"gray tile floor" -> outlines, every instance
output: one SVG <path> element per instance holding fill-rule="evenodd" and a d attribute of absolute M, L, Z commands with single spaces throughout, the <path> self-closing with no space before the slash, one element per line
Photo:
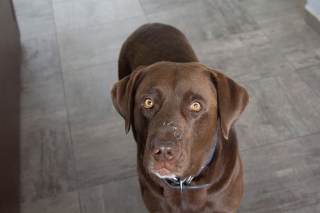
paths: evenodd
<path fill-rule="evenodd" d="M 123 119 L 116 113 L 109 94 L 113 83 L 117 82 L 117 60 L 120 48 L 125 39 L 140 25 L 150 22 L 160 22 L 173 25 L 184 32 L 192 44 L 201 62 L 211 68 L 218 68 L 234 80 L 247 88 L 250 94 L 251 102 L 245 114 L 236 124 L 244 167 L 245 192 L 239 212 L 320 212 L 320 37 L 303 21 L 305 0 L 299 0 L 101 0 L 13 0 L 20 28 L 23 57 L 21 75 L 21 212 L 140 212 L 147 212 L 141 199 L 136 170 L 136 147 L 131 133 L 125 136 Z"/>

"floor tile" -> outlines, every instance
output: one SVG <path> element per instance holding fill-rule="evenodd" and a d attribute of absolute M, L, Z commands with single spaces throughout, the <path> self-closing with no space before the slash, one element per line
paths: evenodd
<path fill-rule="evenodd" d="M 267 21 L 275 20 L 286 17 L 299 16 L 300 16 L 302 20 L 304 16 L 304 6 L 306 5 L 306 1 L 296 0 L 289 0 L 291 1 L 283 0 L 240 0 L 241 5 L 245 8 L 245 9 L 259 24 L 263 23 Z"/>
<path fill-rule="evenodd" d="M 285 17 L 278 20 L 268 21 L 261 25 L 264 31 L 274 42 L 278 44 L 280 48 L 290 47 L 294 44 L 298 44 L 302 42 L 306 42 L 315 40 L 319 40 L 319 35 L 311 28 L 305 22 L 300 16 L 294 16 L 290 17 Z"/>
<path fill-rule="evenodd" d="M 320 99 L 314 92 L 302 79 L 296 72 L 293 72 L 289 74 L 282 73 L 277 79 L 281 86 L 282 90 L 286 93 L 288 98 L 298 113 L 300 115 L 301 119 L 300 123 L 304 123 L 307 128 L 309 133 L 313 133 L 320 132 L 320 112 L 319 108 L 320 104 Z"/>
<path fill-rule="evenodd" d="M 174 7 L 175 8 L 176 8 L 185 4 L 186 3 L 193 1 L 191 0 L 160 0 L 162 1 L 154 0 L 140 0 L 140 2 L 142 6 L 145 13 L 148 14 L 156 13 L 161 12 L 168 10 L 169 10 Z"/>
<path fill-rule="evenodd" d="M 21 163 L 21 185 L 23 186 L 21 189 L 21 202 L 31 202 L 75 190 L 76 188 L 76 181 L 71 146 L 69 138 L 69 133 L 67 124 L 46 128 L 29 132 L 21 135 L 21 159 L 25 159 Z"/>
<path fill-rule="evenodd" d="M 318 96 L 319 98 L 320 96 L 320 65 L 318 66 L 310 67 L 303 69 L 301 69 L 298 71 L 300 75 L 307 83 L 313 90 Z"/>
<path fill-rule="evenodd" d="M 241 155 L 244 167 L 244 196 L 240 208 L 238 212 L 287 212 L 303 206 L 319 204 L 320 195 L 318 188 L 320 181 L 320 168 L 319 170 L 320 156 L 319 141 L 320 133 L 299 138 L 284 142 L 257 148 L 241 152 Z M 301 212 L 306 212 L 304 207 Z"/>
<path fill-rule="evenodd" d="M 242 85 L 249 91 L 250 97 L 250 103 L 243 117 L 237 121 L 236 127 L 240 142 L 239 145 L 240 149 L 247 149 L 255 146 L 259 146 L 276 142 L 290 139 L 319 131 L 319 118 L 320 114 L 317 110 L 317 106 L 320 102 L 313 92 L 301 79 L 293 69 L 291 72 L 281 74 L 273 76 L 250 82 L 244 82 Z"/>
<path fill-rule="evenodd" d="M 78 184 L 79 188 L 84 188 L 97 185 L 105 184 L 109 182 L 129 177 L 136 175 L 136 144 L 131 133 L 125 135 L 125 128 L 123 119 L 115 110 L 107 112 L 102 116 L 100 118 L 71 125 L 71 130 L 75 160 L 77 172 Z"/>
<path fill-rule="evenodd" d="M 17 19 L 19 27 L 20 35 L 20 39 L 22 40 L 26 40 L 41 37 L 53 35 L 55 33 L 53 16 L 52 9 L 50 3 L 48 6 L 47 4 L 41 5 L 37 6 L 31 7 L 27 6 L 21 8 L 21 12 L 17 11 L 16 14 Z"/>
<path fill-rule="evenodd" d="M 24 41 L 21 42 L 22 56 L 21 72 L 20 76 L 22 87 L 30 84 L 40 84 L 44 82 L 49 80 L 61 72 L 59 60 L 59 55 L 56 40 L 54 34 L 49 36 L 41 37 Z"/>
<path fill-rule="evenodd" d="M 22 12 L 26 11 L 31 8 L 36 8 L 42 6 L 50 6 L 51 2 L 51 0 L 18 0 L 12 0 L 14 7 L 15 13 L 18 14 Z"/>
<path fill-rule="evenodd" d="M 282 212 L 289 213 L 304 213 L 315 212 L 319 212 L 320 210 L 320 204 L 318 201 L 317 203 L 307 204 L 303 206 L 302 204 L 300 207 L 294 207 L 291 209 L 286 211 L 282 211 Z"/>
<path fill-rule="evenodd" d="M 68 107 L 69 121 L 72 123 L 79 121 L 101 116 L 111 109 L 114 108 L 110 94 L 113 84 L 118 81 L 118 63 L 116 62 L 96 66 L 80 70 L 72 71 L 64 73 L 64 82 L 66 91 L 66 95 Z"/>
<path fill-rule="evenodd" d="M 292 64 L 291 66 L 288 62 L 284 63 L 261 63 L 257 62 L 259 63 L 253 65 L 253 66 L 246 68 L 246 70 L 241 73 L 242 74 L 232 76 L 231 78 L 239 84 L 241 85 L 243 83 L 256 80 L 262 79 L 268 77 L 277 75 L 282 73 L 293 72 Z"/>
<path fill-rule="evenodd" d="M 297 69 L 320 64 L 320 35 L 318 34 L 304 22 L 304 20 L 299 17 L 288 17 L 278 20 L 267 22 L 262 25 L 266 34 L 295 67 Z"/>
<path fill-rule="evenodd" d="M 110 62 L 117 61 L 119 56 L 121 46 L 130 34 L 139 27 L 148 22 L 144 16 L 127 20 L 109 23 L 101 26 L 76 30 L 58 34 L 62 69 L 64 71 L 81 69 Z"/>
<path fill-rule="evenodd" d="M 148 212 L 143 202 L 140 190 L 138 177 L 134 177 L 120 180 L 119 181 L 111 182 L 105 185 L 101 185 L 90 188 L 84 189 L 79 191 L 80 195 L 81 204 L 81 208 L 83 213 L 99 212 L 103 213 L 116 212 L 133 212 L 146 213 Z"/>
<path fill-rule="evenodd" d="M 262 48 L 268 45 L 272 44 L 272 42 L 265 34 L 262 30 L 255 30 L 255 31 L 240 33 L 239 34 L 227 35 L 221 38 L 209 40 L 205 40 L 196 42 L 190 42 L 197 55 L 204 55 L 212 53 L 220 53 L 226 51 L 240 51 L 245 48 L 252 50 L 257 50 Z"/>
<path fill-rule="evenodd" d="M 212 69 L 219 69 L 225 74 L 229 77 L 235 80 L 241 79 L 241 81 L 251 80 L 255 78 L 258 78 L 264 75 L 269 75 L 276 72 L 281 73 L 281 69 L 276 69 L 269 73 L 267 73 L 269 69 L 263 69 L 269 66 L 273 67 L 277 65 L 278 67 L 281 64 L 287 64 L 287 60 L 270 41 L 256 45 L 248 44 L 250 45 L 244 44 L 240 40 L 237 48 L 233 47 L 222 50 L 213 51 L 198 55 L 199 61 L 206 66 Z"/>
<path fill-rule="evenodd" d="M 97 0 L 93 1 L 77 0 L 68 0 L 70 1 L 56 2 L 53 3 L 53 7 L 56 25 L 58 33 L 66 31 L 94 26 L 97 26 L 111 22 L 130 18 L 144 15 L 142 9 L 138 0 L 133 0 L 129 1 L 123 0 Z"/>
<path fill-rule="evenodd" d="M 61 2 L 71 1 L 73 0 L 71 0 L 52 0 L 50 1 L 54 4 L 55 3 Z"/>
<path fill-rule="evenodd" d="M 259 29 L 259 26 L 245 13 L 243 9 L 236 0 L 232 1 L 217 1 L 213 3 L 212 1 L 196 1 L 188 2 L 180 6 L 171 8 L 162 12 L 147 15 L 150 22 L 159 22 L 172 25 L 176 27 L 186 34 L 187 38 L 192 42 L 199 41 L 211 40 L 224 37 L 233 34 L 253 31 Z"/>
<path fill-rule="evenodd" d="M 20 122 L 21 132 L 24 132 L 54 125 L 67 123 L 67 119 L 66 106 L 64 95 L 61 73 L 52 75 L 47 81 L 40 82 L 36 84 L 30 84 L 22 87 L 21 92 L 21 100 L 20 104 L 21 112 L 21 117 Z"/>
<path fill-rule="evenodd" d="M 320 37 L 319 35 L 319 39 L 315 41 L 300 43 L 302 44 L 297 44 L 294 46 L 289 47 L 284 49 L 283 51 L 285 51 L 285 55 L 288 59 L 293 65 L 296 69 L 300 69 L 306 67 L 318 65 L 320 65 Z"/>
<path fill-rule="evenodd" d="M 78 191 L 74 191 L 72 192 L 66 193 L 51 197 L 46 198 L 41 200 L 38 200 L 34 202 L 30 202 L 22 203 L 21 206 L 21 212 L 24 213 L 60 213 L 64 212 L 71 213 L 80 213 L 79 201 L 78 196 Z"/>

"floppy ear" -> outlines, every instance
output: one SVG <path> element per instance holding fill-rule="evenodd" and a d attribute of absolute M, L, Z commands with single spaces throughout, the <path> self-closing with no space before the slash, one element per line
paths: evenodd
<path fill-rule="evenodd" d="M 135 92 L 139 81 L 141 77 L 143 70 L 144 67 L 139 67 L 129 75 L 121 79 L 121 80 L 114 84 L 111 93 L 112 100 L 115 107 L 118 112 L 125 120 L 125 130 L 127 134 L 130 130 L 130 126 L 132 122 L 133 113 L 134 101 Z"/>
<path fill-rule="evenodd" d="M 224 138 L 228 140 L 229 131 L 232 125 L 241 117 L 249 103 L 249 95 L 246 89 L 236 83 L 231 79 L 226 76 L 219 70 L 210 70 L 212 79 L 216 87 L 218 99 L 218 111 L 220 119 L 220 124 Z"/>

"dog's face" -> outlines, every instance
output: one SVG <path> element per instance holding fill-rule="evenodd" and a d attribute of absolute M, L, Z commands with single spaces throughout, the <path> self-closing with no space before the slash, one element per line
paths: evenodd
<path fill-rule="evenodd" d="M 169 178 L 178 177 L 182 179 L 197 175 L 209 158 L 213 150 L 218 116 L 224 137 L 227 138 L 230 127 L 241 115 L 248 103 L 249 98 L 246 90 L 229 79 L 219 71 L 212 71 L 198 63 L 187 63 L 183 64 L 167 62 L 161 62 L 147 67 L 141 67 L 114 85 L 112 92 L 113 101 L 116 108 L 126 121 L 126 129 L 128 133 L 131 123 L 137 141 L 143 149 L 143 165 L 147 171 L 156 175 L 161 178 Z"/>
<path fill-rule="evenodd" d="M 186 66 L 168 66 L 159 69 L 159 66 L 151 66 L 137 88 L 134 107 L 134 127 L 138 135 L 144 137 L 139 140 L 145 144 L 144 149 L 143 163 L 147 171 L 156 174 L 160 177 L 172 177 L 176 176 L 181 178 L 195 175 L 201 166 L 206 163 L 201 161 L 210 157 L 204 158 L 204 156 L 210 156 L 210 151 L 212 151 L 217 119 L 217 100 L 214 86 L 210 78 L 210 74 L 203 69 L 194 67 L 186 69 Z"/>

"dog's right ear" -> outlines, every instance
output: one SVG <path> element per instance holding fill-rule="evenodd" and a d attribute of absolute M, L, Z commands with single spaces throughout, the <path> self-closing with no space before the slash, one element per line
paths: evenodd
<path fill-rule="evenodd" d="M 140 66 L 129 75 L 121 79 L 121 80 L 114 84 L 111 93 L 112 100 L 115 107 L 118 112 L 125 120 L 125 130 L 127 134 L 130 130 L 130 126 L 132 122 L 134 103 L 134 99 L 136 90 L 140 80 L 145 67 Z"/>

